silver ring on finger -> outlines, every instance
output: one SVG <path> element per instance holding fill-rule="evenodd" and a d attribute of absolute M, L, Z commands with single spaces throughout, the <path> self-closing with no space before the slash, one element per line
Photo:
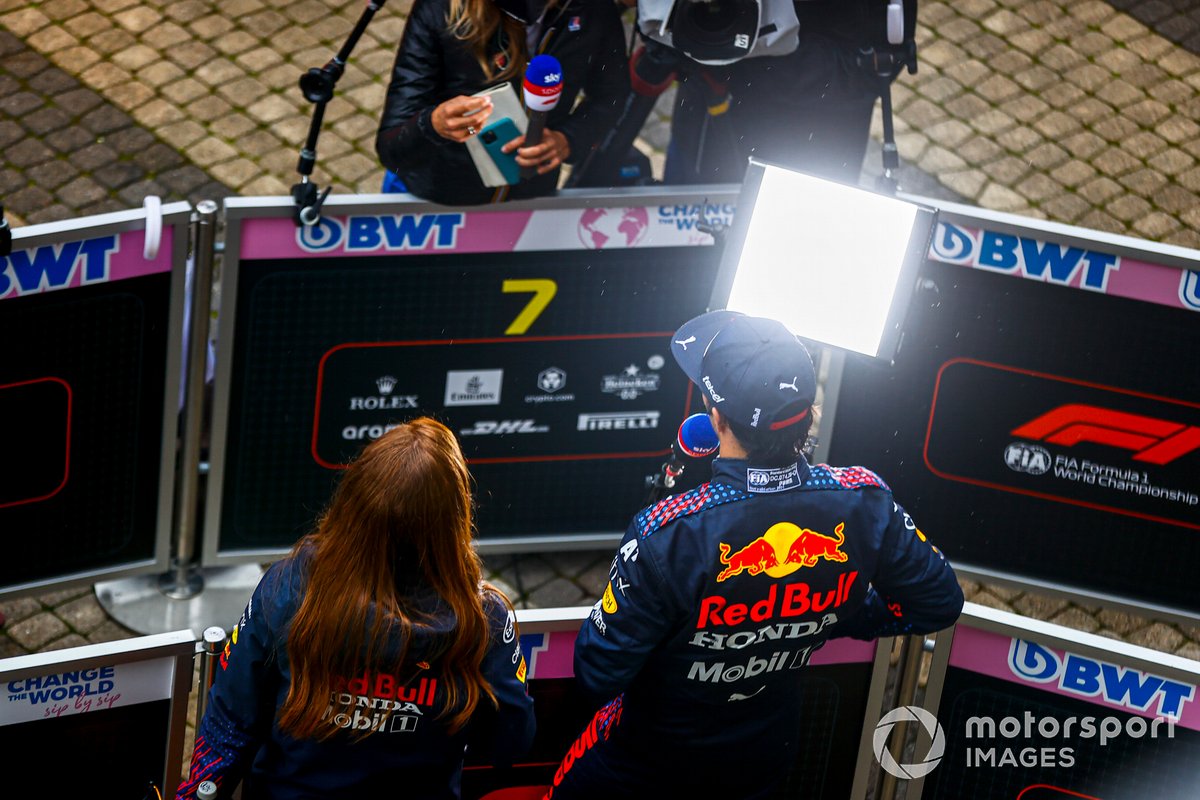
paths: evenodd
<path fill-rule="evenodd" d="M 467 129 L 468 136 L 472 136 L 476 135 L 477 131 L 476 130 L 473 126 L 469 126 Z"/>

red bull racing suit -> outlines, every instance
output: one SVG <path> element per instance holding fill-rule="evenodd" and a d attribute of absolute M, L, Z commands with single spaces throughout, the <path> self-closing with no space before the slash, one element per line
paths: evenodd
<path fill-rule="evenodd" d="M 863 467 L 810 466 L 804 459 L 783 467 L 760 467 L 744 460 L 716 458 L 711 481 L 645 509 L 635 516 L 613 560 L 608 584 L 576 639 L 574 670 L 579 686 L 604 705 L 561 763 L 547 796 L 557 798 L 637 796 L 767 797 L 796 753 L 801 716 L 799 670 L 829 638 L 845 636 L 866 640 L 888 635 L 934 632 L 950 626 L 962 611 L 963 595 L 952 568 L 900 506 L 882 479 Z"/>

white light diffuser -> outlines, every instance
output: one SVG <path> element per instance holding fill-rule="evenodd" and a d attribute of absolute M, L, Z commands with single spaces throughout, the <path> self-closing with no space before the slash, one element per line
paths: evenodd
<path fill-rule="evenodd" d="M 890 361 L 898 344 L 903 316 L 914 289 L 917 269 L 928 247 L 936 211 L 896 198 L 751 160 L 710 308 L 724 308 L 778 320 L 802 338 Z"/>

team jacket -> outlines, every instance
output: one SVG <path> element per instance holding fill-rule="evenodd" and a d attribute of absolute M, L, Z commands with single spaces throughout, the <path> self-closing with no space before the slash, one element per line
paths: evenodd
<path fill-rule="evenodd" d="M 488 608 L 492 641 L 481 669 L 500 701 L 498 710 L 484 697 L 467 728 L 452 736 L 437 715 L 445 706 L 445 681 L 436 660 L 424 661 L 425 654 L 438 651 L 438 640 L 454 635 L 454 618 L 432 592 L 418 598 L 416 605 L 433 616 L 428 628 L 414 630 L 407 657 L 414 667 L 400 676 L 379 672 L 345 676 L 332 692 L 353 697 L 353 710 L 334 719 L 345 730 L 327 741 L 297 740 L 281 732 L 274 721 L 287 695 L 291 676 L 286 649 L 287 630 L 302 598 L 305 571 L 302 562 L 288 558 L 275 563 L 260 582 L 221 655 L 203 719 L 197 729 L 189 778 L 180 785 L 177 798 L 192 798 L 200 781 L 216 781 L 224 798 L 244 778 L 247 797 L 288 798 L 404 797 L 409 798 L 458 798 L 465 747 L 501 766 L 520 756 L 530 745 L 534 731 L 533 705 L 525 686 L 525 667 L 512 616 L 497 600 Z M 350 730 L 377 729 L 364 739 L 352 741 Z"/>
<path fill-rule="evenodd" d="M 798 673 L 815 650 L 835 636 L 865 639 L 894 634 L 932 632 L 950 626 L 960 614 L 964 597 L 951 567 L 898 504 L 880 477 L 861 467 L 810 466 L 803 460 L 783 468 L 758 468 L 744 460 L 716 458 L 711 481 L 645 509 L 634 518 L 613 561 L 609 583 L 577 638 L 574 663 L 577 682 L 599 702 L 623 694 L 620 736 L 637 757 L 667 757 L 673 748 L 685 749 L 691 764 L 702 765 L 706 748 L 715 755 L 732 746 L 743 754 L 768 741 L 773 749 L 789 746 L 800 713 Z"/>
<path fill-rule="evenodd" d="M 478 204 L 492 201 L 496 191 L 482 184 L 465 145 L 442 138 L 433 128 L 431 118 L 435 106 L 458 95 L 471 95 L 495 83 L 489 82 L 471 52 L 447 28 L 448 0 L 416 0 L 409 14 L 395 62 L 376 141 L 376 151 L 383 164 L 398 175 L 412 194 L 443 204 Z M 566 0 L 547 11 L 536 52 L 556 57 L 563 69 L 563 91 L 555 107 L 547 114 L 546 127 L 564 134 L 570 145 L 570 163 L 577 163 L 616 123 L 630 89 L 623 27 L 614 0 Z M 511 187 L 508 199 L 549 195 L 555 191 L 559 174 L 557 170 Z M 503 57 L 501 42 L 497 41 L 490 54 L 493 59 Z M 518 97 L 522 97 L 521 73 L 512 81 Z"/>

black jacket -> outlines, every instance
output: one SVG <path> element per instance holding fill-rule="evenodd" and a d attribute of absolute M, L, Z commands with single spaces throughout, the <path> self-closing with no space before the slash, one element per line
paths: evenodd
<path fill-rule="evenodd" d="M 492 202 L 496 191 L 482 184 L 465 145 L 444 139 L 432 128 L 431 117 L 435 106 L 458 95 L 472 95 L 496 83 L 488 81 L 469 49 L 447 29 L 448 0 L 417 0 L 410 12 L 394 66 L 375 147 L 383 165 L 398 175 L 411 193 L 434 202 L 459 205 Z M 546 13 L 538 52 L 554 56 L 563 67 L 563 91 L 557 104 L 548 114 L 546 126 L 565 135 L 571 147 L 570 163 L 576 163 L 615 122 L 630 88 L 623 28 L 614 0 L 567 0 Z M 557 189 L 558 170 L 511 187 L 506 199 L 549 195 Z M 518 96 L 522 96 L 523 67 L 512 81 Z M 500 40 L 489 52 L 494 56 L 503 52 Z"/>
<path fill-rule="evenodd" d="M 200 781 L 215 781 L 225 797 L 241 779 L 246 781 L 245 797 L 264 797 L 279 800 L 389 796 L 402 786 L 404 798 L 448 800 L 459 797 L 465 747 L 482 760 L 505 766 L 531 745 L 535 727 L 532 701 L 525 685 L 525 666 L 512 613 L 489 595 L 484 604 L 489 616 L 491 640 L 480 670 L 497 695 L 498 708 L 483 696 L 467 728 L 450 733 L 440 714 L 446 707 L 445 683 L 454 677 L 443 672 L 436 657 L 422 663 L 426 653 L 441 651 L 447 638 L 457 635 L 454 614 L 431 589 L 410 595 L 412 606 L 429 615 L 423 625 L 413 627 L 406 658 L 420 678 L 379 672 L 346 677 L 337 690 L 354 696 L 353 712 L 334 718 L 344 731 L 325 741 L 293 739 L 278 728 L 277 711 L 288 695 L 292 674 L 286 647 L 287 633 L 304 594 L 308 569 L 307 556 L 278 560 L 259 583 L 221 658 L 203 718 L 197 728 L 189 778 L 181 783 L 176 798 L 193 798 Z M 398 637 L 384 645 L 390 655 L 406 643 Z M 375 731 L 357 742 L 351 731 Z"/>
<path fill-rule="evenodd" d="M 784 764 L 801 711 L 801 685 L 796 673 L 829 638 L 847 636 L 866 640 L 896 634 L 933 632 L 954 624 L 963 608 L 963 595 L 952 568 L 897 503 L 880 477 L 861 467 L 810 466 L 804 459 L 785 467 L 759 467 L 745 460 L 716 458 L 711 482 L 648 507 L 635 517 L 612 563 L 609 585 L 581 629 L 573 654 L 576 679 L 598 701 L 624 694 L 619 736 L 629 745 L 619 753 L 654 759 L 675 755 L 703 765 L 733 747 L 744 753 L 759 753 L 773 764 Z"/>

